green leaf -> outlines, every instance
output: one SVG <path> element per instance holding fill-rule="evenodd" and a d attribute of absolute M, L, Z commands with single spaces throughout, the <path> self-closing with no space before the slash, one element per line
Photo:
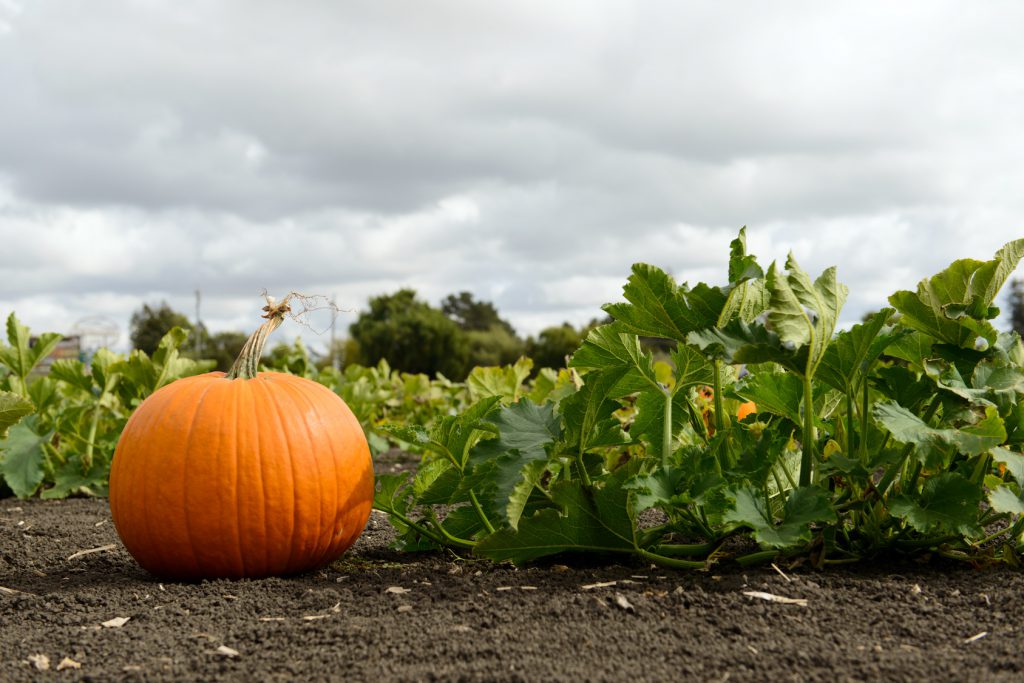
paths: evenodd
<path fill-rule="evenodd" d="M 409 425 L 390 423 L 385 422 L 377 425 L 375 428 L 414 448 L 423 448 L 430 449 L 431 445 L 431 438 L 430 434 L 424 427 L 416 425 Z M 448 449 L 438 449 L 438 452 L 446 453 Z"/>
<path fill-rule="evenodd" d="M 606 388 L 610 398 L 622 396 L 649 388 L 660 389 L 651 354 L 643 350 L 636 335 L 631 333 L 620 322 L 594 328 L 589 334 L 570 361 L 569 367 L 585 370 L 596 370 L 606 374 L 608 378 L 614 377 L 616 383 Z M 603 384 L 609 383 L 604 379 Z"/>
<path fill-rule="evenodd" d="M 725 513 L 725 521 L 745 526 L 753 530 L 755 539 L 763 546 L 780 549 L 796 548 L 811 539 L 811 524 L 837 521 L 828 492 L 818 487 L 810 486 L 791 490 L 784 506 L 781 523 L 776 525 L 765 507 L 764 498 L 757 489 L 749 487 L 728 491 L 727 496 L 733 500 L 733 506 Z"/>
<path fill-rule="evenodd" d="M 728 274 L 730 283 L 741 283 L 748 280 L 756 280 L 764 277 L 764 272 L 758 264 L 755 257 L 747 253 L 746 234 L 746 225 L 740 229 L 738 237 L 730 243 L 730 254 Z"/>
<path fill-rule="evenodd" d="M 537 405 L 526 399 L 503 408 L 492 421 L 498 432 L 498 438 L 481 442 L 471 451 L 469 459 L 471 474 L 462 483 L 461 488 L 467 498 L 469 488 L 492 508 L 499 511 L 513 529 L 517 524 L 530 494 L 542 475 L 548 458 L 547 447 L 562 438 L 561 424 L 552 404 Z"/>
<path fill-rule="evenodd" d="M 942 359 L 932 359 L 925 362 L 925 371 L 937 386 L 975 405 L 988 406 L 996 406 L 1001 414 L 1007 414 L 1017 402 L 1020 395 L 1024 393 L 1024 373 L 1018 368 L 1005 365 L 996 365 L 991 361 L 982 361 L 975 366 L 969 386 L 964 380 L 957 366 Z"/>
<path fill-rule="evenodd" d="M 900 365 L 876 368 L 871 377 L 871 382 L 873 386 L 900 405 L 913 411 L 918 409 L 927 400 L 935 395 L 935 384 L 925 376 L 920 377 L 913 371 Z"/>
<path fill-rule="evenodd" d="M 89 375 L 84 364 L 80 361 L 76 359 L 58 359 L 50 366 L 49 377 L 55 380 L 64 382 L 85 392 L 91 393 L 93 388 L 93 377 Z"/>
<path fill-rule="evenodd" d="M 16 424 L 24 417 L 34 412 L 35 409 L 32 403 L 26 399 L 16 394 L 5 391 L 0 391 L 0 440 L 7 434 L 7 429 Z"/>
<path fill-rule="evenodd" d="M 33 431 L 34 419 L 11 427 L 6 440 L 0 444 L 0 473 L 13 492 L 20 498 L 27 498 L 33 495 L 44 479 L 44 464 L 46 460 L 44 445 L 50 438 L 49 434 L 41 436 Z"/>
<path fill-rule="evenodd" d="M 438 458 L 422 464 L 418 467 L 412 483 L 412 492 L 416 505 L 451 504 L 462 477 L 458 471 L 449 460 Z"/>
<path fill-rule="evenodd" d="M 132 351 L 127 360 L 117 362 L 109 366 L 104 374 L 114 371 L 123 375 L 130 383 L 137 398 L 146 398 L 154 392 L 175 380 L 209 371 L 215 367 L 215 361 L 199 361 L 180 357 L 179 348 L 188 336 L 188 332 L 178 327 L 173 327 L 161 340 L 157 349 L 151 358 L 141 350 Z"/>
<path fill-rule="evenodd" d="M 1024 254 L 1024 239 L 1018 239 L 1005 244 L 996 252 L 994 259 L 998 264 L 991 278 L 986 285 L 984 291 L 981 295 L 983 301 L 990 303 L 995 301 L 997 295 L 1009 277 L 1013 273 Z M 977 291 L 979 283 L 974 283 Z"/>
<path fill-rule="evenodd" d="M 932 357 L 933 338 L 923 333 L 911 330 L 908 334 L 903 334 L 893 341 L 885 350 L 886 354 L 906 361 L 919 370 L 923 370 L 926 360 Z"/>
<path fill-rule="evenodd" d="M 834 338 L 823 356 L 821 365 L 816 373 L 816 377 L 841 392 L 848 393 L 857 386 L 873 364 L 889 345 L 901 337 L 909 333 L 910 330 L 886 328 L 886 322 L 895 311 L 891 307 L 874 314 L 868 321 L 841 332 Z"/>
<path fill-rule="evenodd" d="M 1005 244 L 996 254 L 993 260 L 983 262 L 972 259 L 963 259 L 956 261 L 943 271 L 920 282 L 916 292 L 900 291 L 890 296 L 890 303 L 902 314 L 901 323 L 954 346 L 969 348 L 986 348 L 997 341 L 998 332 L 988 321 L 995 296 L 1024 254 L 1024 239 Z"/>
<path fill-rule="evenodd" d="M 466 381 L 471 400 L 476 401 L 488 397 L 497 396 L 506 404 L 518 401 L 526 390 L 524 384 L 529 377 L 533 366 L 533 361 L 527 358 L 521 358 L 513 365 L 501 367 L 476 367 L 472 369 Z"/>
<path fill-rule="evenodd" d="M 570 367 L 589 371 L 584 379 L 585 383 L 594 382 L 593 371 L 598 371 L 603 374 L 597 381 L 608 398 L 616 398 L 643 391 L 652 390 L 660 392 L 675 391 L 691 386 L 709 384 L 713 381 L 713 367 L 698 350 L 685 344 L 679 344 L 671 354 L 674 365 L 671 382 L 661 381 L 651 354 L 642 348 L 636 335 L 629 332 L 619 322 L 594 328 L 570 361 Z"/>
<path fill-rule="evenodd" d="M 992 448 L 993 459 L 995 463 L 1003 464 L 1016 480 L 1019 484 L 1024 484 L 1024 454 L 1019 453 L 1000 447 Z"/>
<path fill-rule="evenodd" d="M 494 431 L 493 427 L 485 423 L 485 418 L 500 401 L 500 396 L 491 396 L 473 404 L 460 415 L 454 416 L 445 416 L 438 419 L 429 431 L 420 426 L 385 424 L 378 426 L 381 430 L 412 445 L 443 455 L 461 470 L 464 469 L 470 448 L 484 431 Z"/>
<path fill-rule="evenodd" d="M 750 324 L 741 320 L 734 320 L 723 328 L 711 328 L 694 332 L 688 335 L 688 342 L 704 352 L 708 356 L 719 359 L 729 364 L 757 364 L 771 362 L 781 364 L 795 372 L 802 374 L 806 370 L 807 356 L 807 348 L 797 349 L 790 345 L 785 345 L 778 335 L 759 324 Z"/>
<path fill-rule="evenodd" d="M 503 408 L 492 421 L 499 434 L 498 442 L 504 450 L 512 450 L 542 452 L 546 445 L 560 438 L 562 431 L 560 421 L 551 404 L 538 405 L 528 400 L 523 400 L 515 404 Z"/>
<path fill-rule="evenodd" d="M 808 275 L 801 269 L 791 253 L 786 264 L 788 272 L 785 276 L 779 273 L 775 264 L 770 267 L 767 276 L 767 287 L 771 294 L 768 322 L 784 344 L 790 344 L 795 348 L 806 346 L 808 353 L 804 374 L 812 376 L 821 361 L 833 335 L 840 311 L 847 297 L 848 287 L 837 282 L 835 267 L 828 268 L 812 283 Z"/>
<path fill-rule="evenodd" d="M 792 373 L 770 373 L 763 372 L 750 375 L 734 388 L 734 392 L 746 400 L 756 402 L 759 412 L 766 412 L 786 417 L 797 425 L 802 425 L 801 405 L 803 400 L 803 384 L 801 379 Z"/>
<path fill-rule="evenodd" d="M 603 309 L 630 332 L 637 335 L 671 339 L 683 342 L 689 332 L 715 325 L 720 309 L 710 316 L 693 311 L 686 299 L 687 289 L 685 285 L 677 285 L 672 277 L 659 268 L 639 262 L 632 267 L 632 274 L 623 290 L 624 296 L 629 303 L 607 304 Z"/>
<path fill-rule="evenodd" d="M 986 411 L 986 417 L 975 424 L 958 429 L 932 427 L 905 408 L 890 401 L 879 401 L 873 408 L 872 412 L 876 421 L 889 430 L 895 440 L 901 443 L 935 447 L 946 445 L 956 448 L 959 452 L 969 456 L 984 453 L 1004 442 L 1006 438 L 1005 428 L 995 409 L 990 406 Z"/>
<path fill-rule="evenodd" d="M 632 499 L 634 515 L 651 508 L 660 508 L 667 511 L 686 505 L 691 502 L 689 492 L 684 488 L 687 481 L 687 473 L 679 468 L 658 468 L 652 472 L 638 475 L 624 484 L 626 489 L 636 492 Z"/>
<path fill-rule="evenodd" d="M 403 514 L 408 510 L 410 493 L 409 486 L 411 477 L 410 473 L 399 473 L 397 474 L 381 474 L 376 476 L 376 487 L 373 504 L 373 508 L 379 510 L 390 513 L 397 512 Z"/>
<path fill-rule="evenodd" d="M 543 460 L 532 460 L 519 468 L 518 476 L 512 486 L 507 498 L 507 502 L 504 506 L 505 518 L 511 528 L 516 529 L 535 488 L 539 486 L 547 469 L 547 462 Z M 499 482 L 499 491 L 504 487 Z M 505 458 L 512 457 L 506 454 Z"/>
<path fill-rule="evenodd" d="M 925 483 L 919 497 L 913 498 L 904 494 L 894 499 L 890 506 L 891 513 L 902 519 L 919 532 L 946 531 L 972 536 L 980 534 L 978 523 L 979 505 L 983 496 L 982 487 L 953 472 L 946 472 L 928 479 Z"/>
<path fill-rule="evenodd" d="M 611 373 L 590 372 L 586 375 L 584 386 L 577 392 L 563 399 L 559 405 L 559 410 L 565 422 L 564 442 L 574 451 L 581 454 L 598 447 L 619 445 L 630 442 L 630 437 L 623 432 L 621 423 L 613 414 L 622 406 L 608 397 L 609 385 L 614 385 L 616 377 Z"/>
<path fill-rule="evenodd" d="M 635 441 L 642 439 L 646 444 L 648 456 L 660 460 L 662 456 L 663 442 L 664 413 L 666 396 L 659 392 L 643 392 L 637 397 L 636 404 L 637 413 L 626 437 Z M 690 404 L 687 392 L 681 391 L 672 395 L 673 407 L 672 414 L 673 434 L 677 434 L 690 420 L 693 410 Z M 699 415 L 697 419 L 704 420 Z"/>
<path fill-rule="evenodd" d="M 677 392 L 691 386 L 706 386 L 713 385 L 714 377 L 714 367 L 701 352 L 689 344 L 679 344 L 676 349 L 671 352 L 670 356 L 674 365 L 674 384 L 673 391 Z"/>
<path fill-rule="evenodd" d="M 998 486 L 990 492 L 988 498 L 992 509 L 998 513 L 1007 513 L 1015 515 L 1024 514 L 1024 499 L 1019 495 L 1009 486 Z"/>
<path fill-rule="evenodd" d="M 604 486 L 594 490 L 592 500 L 578 481 L 559 482 L 551 487 L 551 496 L 560 509 L 547 508 L 519 521 L 518 529 L 502 529 L 478 543 L 474 550 L 475 554 L 497 561 L 510 560 L 516 564 L 522 564 L 543 557 L 566 552 L 591 552 L 595 553 L 632 552 L 634 548 L 634 523 L 629 511 L 628 492 L 622 485 L 628 471 L 608 477 Z"/>
<path fill-rule="evenodd" d="M 7 318 L 6 327 L 9 346 L 0 346 L 0 364 L 6 365 L 17 376 L 23 380 L 27 377 L 40 361 L 50 354 L 64 336 L 54 333 L 43 333 L 36 339 L 35 344 L 31 344 L 31 336 L 28 328 L 20 324 L 13 312 Z"/>
<path fill-rule="evenodd" d="M 108 466 L 104 463 L 94 461 L 88 469 L 84 469 L 80 456 L 73 456 L 55 469 L 53 486 L 42 490 L 40 497 L 44 499 L 54 499 L 65 498 L 73 494 L 84 493 L 94 496 L 102 496 L 107 495 L 107 481 L 109 474 Z"/>

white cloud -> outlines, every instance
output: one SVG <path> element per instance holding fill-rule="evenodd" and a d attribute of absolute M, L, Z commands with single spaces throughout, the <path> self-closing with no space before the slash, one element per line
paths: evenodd
<path fill-rule="evenodd" d="M 0 146 L 0 312 L 13 308 L 36 328 L 68 329 L 80 315 L 107 314 L 123 325 L 138 304 L 162 299 L 191 313 L 196 288 L 202 289 L 204 316 L 212 329 L 251 328 L 261 288 L 336 294 L 342 307 L 361 308 L 369 296 L 411 285 L 432 302 L 465 289 L 492 300 L 525 334 L 564 320 L 583 323 L 619 292 L 634 261 L 655 262 L 682 280 L 722 282 L 729 242 L 745 223 L 751 248 L 765 264 L 791 251 L 812 273 L 834 263 L 852 292 L 843 320 L 849 323 L 958 256 L 986 258 L 1005 241 L 1023 235 L 1024 53 L 1018 34 L 1024 7 L 1014 3 L 872 2 L 844 5 L 804 1 L 735 7 L 714 2 L 522 2 L 342 3 L 204 2 L 82 3 L 0 0 L 0 87 L 5 94 Z"/>

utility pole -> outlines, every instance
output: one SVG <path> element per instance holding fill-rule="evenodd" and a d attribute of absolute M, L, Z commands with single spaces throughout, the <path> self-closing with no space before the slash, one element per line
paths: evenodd
<path fill-rule="evenodd" d="M 336 292 L 331 299 L 331 312 L 332 316 L 331 323 L 330 348 L 329 352 L 332 367 L 336 370 L 340 370 L 341 360 L 338 356 L 336 345 L 336 323 L 338 311 L 336 304 Z"/>
<path fill-rule="evenodd" d="M 201 299 L 201 293 L 198 287 L 195 291 L 195 311 L 196 321 L 194 333 L 195 335 L 195 352 L 197 357 L 201 357 L 202 351 L 202 343 L 200 331 L 201 329 L 200 307 Z"/>

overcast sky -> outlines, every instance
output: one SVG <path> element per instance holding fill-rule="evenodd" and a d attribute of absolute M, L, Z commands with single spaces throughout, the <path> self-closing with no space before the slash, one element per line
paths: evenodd
<path fill-rule="evenodd" d="M 467 289 L 492 302 L 524 335 L 566 320 L 580 324 L 600 314 L 599 305 L 619 298 L 633 261 L 655 262 L 681 280 L 723 283 L 729 242 L 744 224 L 752 251 L 766 264 L 792 251 L 808 272 L 835 264 L 852 291 L 843 318 L 846 324 L 959 257 L 989 258 L 1001 244 L 1024 233 L 1024 2 L 626 2 L 583 0 L 445 1 L 213 0 L 0 0 L 0 315 L 13 310 L 36 330 L 69 331 L 83 316 L 106 315 L 122 327 L 142 303 L 164 301 L 193 316 L 195 289 L 202 290 L 202 317 L 211 330 L 252 329 L 258 321 L 261 289 L 333 294 L 342 308 L 363 309 L 369 296 L 410 286 L 435 305 L 447 294 Z M 325 340 L 292 324 L 290 333 L 321 347 Z"/>

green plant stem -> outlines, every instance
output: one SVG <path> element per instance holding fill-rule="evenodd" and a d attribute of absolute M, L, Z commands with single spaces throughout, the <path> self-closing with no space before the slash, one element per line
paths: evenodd
<path fill-rule="evenodd" d="M 919 460 L 915 460 L 913 467 L 905 482 L 901 486 L 901 490 L 905 493 L 914 492 L 915 490 L 917 481 L 920 476 L 922 469 L 922 465 Z"/>
<path fill-rule="evenodd" d="M 667 533 L 672 528 L 670 524 L 661 524 L 654 526 L 637 531 L 642 531 L 642 535 L 636 544 L 641 547 L 647 547 L 654 543 L 657 539 Z"/>
<path fill-rule="evenodd" d="M 101 412 L 101 407 L 98 403 L 93 411 L 87 436 L 86 447 L 82 457 L 82 464 L 87 469 L 91 467 L 93 460 L 94 448 L 94 444 Z"/>
<path fill-rule="evenodd" d="M 662 438 L 662 467 L 667 470 L 671 464 L 673 437 L 673 395 L 668 389 L 664 389 L 665 398 L 664 413 L 664 422 Z"/>
<path fill-rule="evenodd" d="M 12 374 L 8 376 L 8 380 L 10 391 L 26 399 L 30 399 L 27 388 L 27 383 L 23 377 L 12 372 Z"/>
<path fill-rule="evenodd" d="M 394 510 L 383 510 L 384 512 L 397 518 L 404 524 L 414 529 L 420 534 L 441 546 L 446 545 L 444 539 L 433 531 L 414 521 L 408 517 Z"/>
<path fill-rule="evenodd" d="M 983 479 L 986 472 L 990 469 L 991 457 L 990 453 L 986 453 L 981 455 L 973 473 L 971 479 L 972 483 L 980 483 Z"/>
<path fill-rule="evenodd" d="M 1011 538 L 1017 538 L 1021 533 L 1024 529 L 1024 515 L 1020 515 L 1011 528 Z"/>
<path fill-rule="evenodd" d="M 869 460 L 868 446 L 869 412 L 869 384 L 866 375 L 862 381 L 862 385 L 861 396 L 862 400 L 860 414 L 860 428 L 859 441 L 860 459 L 862 466 L 867 467 Z"/>
<path fill-rule="evenodd" d="M 773 550 L 756 552 L 736 558 L 737 565 L 738 564 L 745 567 L 773 560 L 779 556 L 779 551 Z"/>
<path fill-rule="evenodd" d="M 853 453 L 853 439 L 855 419 L 854 412 L 854 401 L 852 393 L 852 388 L 845 393 L 846 405 L 846 430 L 844 451 L 844 455 L 848 455 Z"/>
<path fill-rule="evenodd" d="M 588 490 L 592 488 L 592 482 L 586 468 L 583 458 L 583 451 L 578 451 L 575 458 L 578 469 L 580 473 L 580 477 L 584 485 Z M 566 470 L 571 469 L 567 467 Z"/>
<path fill-rule="evenodd" d="M 977 547 L 981 546 L 1011 531 L 1015 527 L 1008 525 L 1000 530 L 977 541 L 971 542 L 971 546 Z"/>
<path fill-rule="evenodd" d="M 815 432 L 814 417 L 813 391 L 810 374 L 806 373 L 803 378 L 803 398 L 804 406 L 801 467 L 799 483 L 801 487 L 811 485 L 814 450 L 816 436 Z"/>
<path fill-rule="evenodd" d="M 713 363 L 713 402 L 715 418 L 715 425 L 716 433 L 722 433 L 727 427 L 726 416 L 724 412 L 722 397 L 722 380 L 721 375 L 722 361 L 716 359 Z"/>
<path fill-rule="evenodd" d="M 885 473 L 876 488 L 879 495 L 883 497 L 895 479 L 898 472 L 902 471 L 905 464 L 915 447 L 913 442 L 905 446 L 899 460 L 891 466 Z M 941 397 L 939 394 L 935 394 L 922 419 L 925 423 L 929 423 L 940 405 Z"/>
<path fill-rule="evenodd" d="M 485 527 L 490 534 L 496 533 L 494 527 L 485 513 L 474 491 L 470 489 L 469 496 L 472 504 Z"/>
<path fill-rule="evenodd" d="M 774 481 L 777 487 L 778 495 L 782 496 L 784 490 L 784 486 L 777 472 L 774 467 L 770 471 Z"/>
<path fill-rule="evenodd" d="M 444 538 L 450 545 L 470 549 L 475 547 L 476 543 L 468 540 L 456 537 L 446 530 L 441 522 L 436 517 L 431 509 L 431 515 L 430 519 L 435 528 Z"/>
<path fill-rule="evenodd" d="M 990 510 L 985 514 L 983 515 L 979 521 L 979 526 L 984 527 L 996 522 L 1010 517 L 1010 513 L 1000 513 Z"/>
<path fill-rule="evenodd" d="M 635 552 L 644 559 L 661 566 L 679 569 L 705 569 L 707 565 L 706 561 L 684 560 L 665 556 L 648 551 L 636 547 Z"/>
<path fill-rule="evenodd" d="M 710 542 L 699 544 L 661 544 L 653 547 L 652 551 L 656 554 L 668 557 L 688 557 L 705 555 L 709 553 L 716 547 L 717 543 Z"/>
<path fill-rule="evenodd" d="M 782 457 L 778 460 L 778 464 L 780 468 L 781 468 L 786 479 L 790 485 L 794 489 L 798 487 L 798 485 L 791 471 L 786 465 L 784 461 L 784 457 Z"/>
<path fill-rule="evenodd" d="M 899 548 L 919 548 L 935 546 L 962 539 L 960 535 L 945 535 L 941 536 L 913 539 L 898 539 L 893 543 Z"/>

